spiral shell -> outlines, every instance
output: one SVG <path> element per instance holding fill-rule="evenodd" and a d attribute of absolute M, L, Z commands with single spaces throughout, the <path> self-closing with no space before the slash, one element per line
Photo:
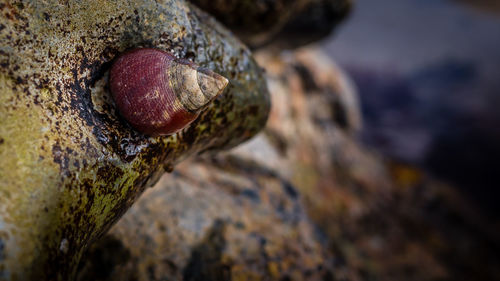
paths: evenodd
<path fill-rule="evenodd" d="M 122 55 L 114 62 L 110 72 L 110 87 L 111 93 L 120 114 L 137 130 L 145 134 L 153 136 L 173 134 L 184 128 L 197 118 L 202 109 L 223 92 L 228 83 L 227 79 L 220 75 L 186 60 L 176 58 L 170 53 L 156 49 L 143 48 L 133 50 Z"/>

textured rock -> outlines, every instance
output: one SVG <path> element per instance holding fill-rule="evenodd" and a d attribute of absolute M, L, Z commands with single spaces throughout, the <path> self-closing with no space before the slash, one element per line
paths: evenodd
<path fill-rule="evenodd" d="M 359 145 L 351 132 L 356 132 L 357 122 L 339 122 L 339 120 L 357 120 L 357 118 L 336 118 L 340 112 L 347 112 L 346 116 L 359 116 L 354 102 L 339 102 L 340 105 L 332 106 L 332 101 L 351 100 L 342 96 L 353 95 L 349 88 L 338 86 L 347 84 L 339 73 L 327 70 L 335 67 L 320 53 L 306 49 L 278 57 L 258 55 L 258 61 L 265 64 L 274 106 L 265 131 L 266 137 L 275 144 L 276 155 L 281 156 L 271 162 L 284 178 L 289 179 L 300 195 L 310 218 L 327 238 L 326 246 L 335 261 L 334 278 L 353 280 L 499 280 L 498 237 L 500 233 L 498 225 L 481 215 L 456 188 L 437 181 L 416 168 L 396 163 L 390 163 Z M 242 151 L 242 146 L 235 150 L 247 157 L 256 158 L 256 147 Z M 266 152 L 259 162 L 264 163 L 274 155 Z M 255 143 L 258 139 L 250 143 L 261 148 L 263 142 Z"/>
<path fill-rule="evenodd" d="M 264 133 L 231 151 L 184 164 L 145 194 L 93 249 L 82 266 L 80 280 L 276 280 L 499 280 L 498 230 L 483 220 L 455 190 L 430 178 L 415 168 L 395 163 L 388 163 L 356 143 L 355 135 L 360 126 L 355 96 L 344 75 L 318 50 L 305 49 L 276 56 L 265 52 L 256 57 L 265 66 L 273 102 L 270 118 Z"/>
<path fill-rule="evenodd" d="M 289 182 L 276 176 L 275 171 L 266 169 L 236 157 L 224 157 L 200 162 L 183 163 L 173 174 L 165 176 L 155 187 L 146 191 L 137 203 L 91 252 L 83 266 L 81 280 L 260 280 L 264 279 L 279 280 L 289 277 L 302 280 L 321 280 L 333 270 L 332 259 L 318 241 L 314 227 L 306 216 L 297 192 Z M 109 244 L 118 245 L 119 250 L 109 248 Z M 102 263 L 111 265 L 103 268 Z"/>
<path fill-rule="evenodd" d="M 189 0 L 212 14 L 241 38 L 245 43 L 254 48 L 270 44 L 274 44 L 280 47 L 297 47 L 315 41 L 324 37 L 348 14 L 351 6 L 351 0 L 269 0 L 263 1 L 241 0 Z"/>
<path fill-rule="evenodd" d="M 67 280 L 72 276 L 82 252 L 94 239 L 104 232 L 127 210 L 146 187 L 156 182 L 165 167 L 169 169 L 180 160 L 201 151 L 231 147 L 251 137 L 265 124 L 269 108 L 269 98 L 261 70 L 254 61 L 248 49 L 212 19 L 194 7 L 180 0 L 150 1 L 104 1 L 1 1 L 0 7 L 0 279 L 15 280 Z M 167 50 L 179 57 L 189 59 L 230 79 L 230 86 L 189 128 L 173 136 L 149 138 L 135 131 L 117 115 L 108 92 L 107 73 L 113 58 L 127 49 L 136 47 L 153 47 Z"/>
<path fill-rule="evenodd" d="M 291 49 L 306 45 L 325 38 L 332 33 L 335 29 L 347 16 L 351 10 L 352 0 L 311 0 L 289 19 L 283 27 L 277 33 L 272 35 L 267 43 L 275 48 L 280 48 Z"/>
<path fill-rule="evenodd" d="M 309 199 L 309 195 L 298 190 L 290 181 L 299 169 L 312 170 L 304 160 L 293 156 L 299 144 L 308 145 L 312 136 L 306 126 L 300 130 L 301 125 L 310 126 L 310 110 L 303 107 L 323 105 L 314 117 L 335 127 L 344 138 L 356 132 L 361 127 L 355 94 L 342 72 L 331 64 L 326 64 L 323 72 L 310 73 L 308 67 L 320 72 L 319 63 L 325 61 L 325 57 L 317 49 L 298 52 L 284 61 L 269 54 L 262 54 L 257 57 L 267 68 L 268 80 L 276 106 L 272 110 L 270 123 L 266 134 L 260 135 L 249 143 L 230 152 L 219 153 L 217 157 L 200 159 L 182 164 L 171 175 L 167 175 L 153 188 L 147 191 L 131 209 L 90 252 L 82 265 L 79 280 L 287 280 L 327 280 L 345 275 L 337 271 L 334 255 L 327 250 L 324 238 L 308 217 L 303 202 Z M 315 87 L 308 90 L 308 97 L 323 98 L 328 102 L 320 104 L 303 100 L 305 92 L 300 90 L 301 81 Z M 286 150 L 289 157 L 285 157 L 279 148 L 279 139 L 273 138 L 286 130 L 286 145 L 290 145 Z M 284 81 L 288 76 L 296 87 L 292 92 Z M 296 119 L 292 117 L 294 109 L 297 114 Z M 337 110 L 342 117 L 334 117 Z M 339 146 L 335 149 L 343 149 L 347 146 Z M 305 155 L 312 152 L 304 149 Z M 336 119 L 339 123 L 331 124 Z"/>
<path fill-rule="evenodd" d="M 238 35 L 243 41 L 251 46 L 257 46 L 268 40 L 271 35 L 276 33 L 283 27 L 293 14 L 300 10 L 302 6 L 311 0 L 272 0 L 268 1 L 238 0 L 219 0 L 215 1 L 207 0 L 189 0 L 216 17 L 220 21 Z"/>

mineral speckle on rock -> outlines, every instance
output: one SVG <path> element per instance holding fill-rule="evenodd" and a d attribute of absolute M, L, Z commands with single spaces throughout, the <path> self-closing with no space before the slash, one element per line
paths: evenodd
<path fill-rule="evenodd" d="M 385 161 L 357 143 L 355 136 L 360 124 L 355 94 L 345 81 L 346 77 L 317 49 L 304 49 L 279 56 L 261 53 L 256 56 L 265 68 L 274 106 L 265 131 L 249 142 L 231 151 L 185 163 L 150 189 L 90 252 L 83 268 L 99 268 L 100 260 L 109 257 L 111 270 L 104 271 L 105 277 L 97 278 L 90 273 L 99 271 L 81 271 L 84 280 L 365 280 L 497 280 L 499 259 L 496 254 L 495 232 L 477 216 L 453 189 L 428 177 L 413 167 Z M 106 249 L 110 240 L 120 245 L 120 252 L 130 253 L 127 259 L 119 260 Z M 347 122 L 340 122 L 334 118 L 337 109 L 345 112 Z"/>
<path fill-rule="evenodd" d="M 201 151 L 222 149 L 234 146 L 256 134 L 265 124 L 270 106 L 268 94 L 261 69 L 257 65 L 248 49 L 212 18 L 197 8 L 181 0 L 152 1 L 138 0 L 134 1 L 0 1 L 0 239 L 2 247 L 1 271 L 7 280 L 69 280 L 74 273 L 83 250 L 110 227 L 133 203 L 146 187 L 154 184 L 162 174 L 164 166 L 172 166 L 184 158 Z M 231 85 L 188 129 L 169 137 L 150 138 L 132 129 L 117 113 L 109 96 L 108 73 L 111 63 L 116 56 L 130 48 L 151 47 L 169 51 L 179 58 L 187 59 L 223 75 L 231 80 Z"/>

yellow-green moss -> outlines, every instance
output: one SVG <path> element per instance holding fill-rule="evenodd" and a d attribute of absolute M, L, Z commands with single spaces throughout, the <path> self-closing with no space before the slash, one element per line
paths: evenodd
<path fill-rule="evenodd" d="M 167 0 L 160 2 L 143 0 L 129 1 L 0 1 L 0 13 L 2 17 L 0 32 L 0 194 L 0 231 L 9 235 L 3 242 L 6 246 L 6 259 L 0 261 L 0 268 L 6 268 L 7 279 L 70 279 L 84 248 L 113 224 L 128 208 L 147 186 L 153 184 L 158 177 L 164 165 L 168 167 L 189 155 L 209 149 L 221 149 L 233 146 L 249 138 L 263 127 L 269 110 L 269 99 L 262 73 L 247 48 L 214 21 L 182 0 Z M 175 136 L 151 138 L 136 132 L 122 120 L 114 109 L 107 87 L 107 71 L 114 57 L 127 49 L 138 47 L 153 47 L 167 50 L 179 57 L 186 57 L 231 79 L 232 86 L 187 129 Z"/>

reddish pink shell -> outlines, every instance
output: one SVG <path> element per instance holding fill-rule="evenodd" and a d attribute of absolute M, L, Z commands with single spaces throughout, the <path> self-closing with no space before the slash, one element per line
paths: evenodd
<path fill-rule="evenodd" d="M 186 100 L 191 99 L 194 87 L 199 91 L 200 76 L 196 74 L 202 70 L 194 64 L 183 60 L 179 60 L 169 53 L 155 49 L 142 48 L 134 50 L 121 55 L 114 63 L 110 72 L 110 88 L 112 96 L 120 113 L 134 128 L 143 133 L 154 136 L 172 134 L 182 129 L 195 120 L 199 113 L 198 109 L 193 111 L 193 106 L 186 106 Z M 220 94 L 227 84 L 227 80 L 218 74 L 210 73 L 210 79 L 221 78 L 225 81 L 222 89 L 217 89 L 215 93 L 209 97 L 204 93 L 207 103 L 213 99 L 216 95 Z M 193 84 L 193 77 L 196 85 L 184 85 L 188 83 Z M 203 70 L 205 74 L 208 70 Z M 189 79 L 185 78 L 185 74 Z"/>

